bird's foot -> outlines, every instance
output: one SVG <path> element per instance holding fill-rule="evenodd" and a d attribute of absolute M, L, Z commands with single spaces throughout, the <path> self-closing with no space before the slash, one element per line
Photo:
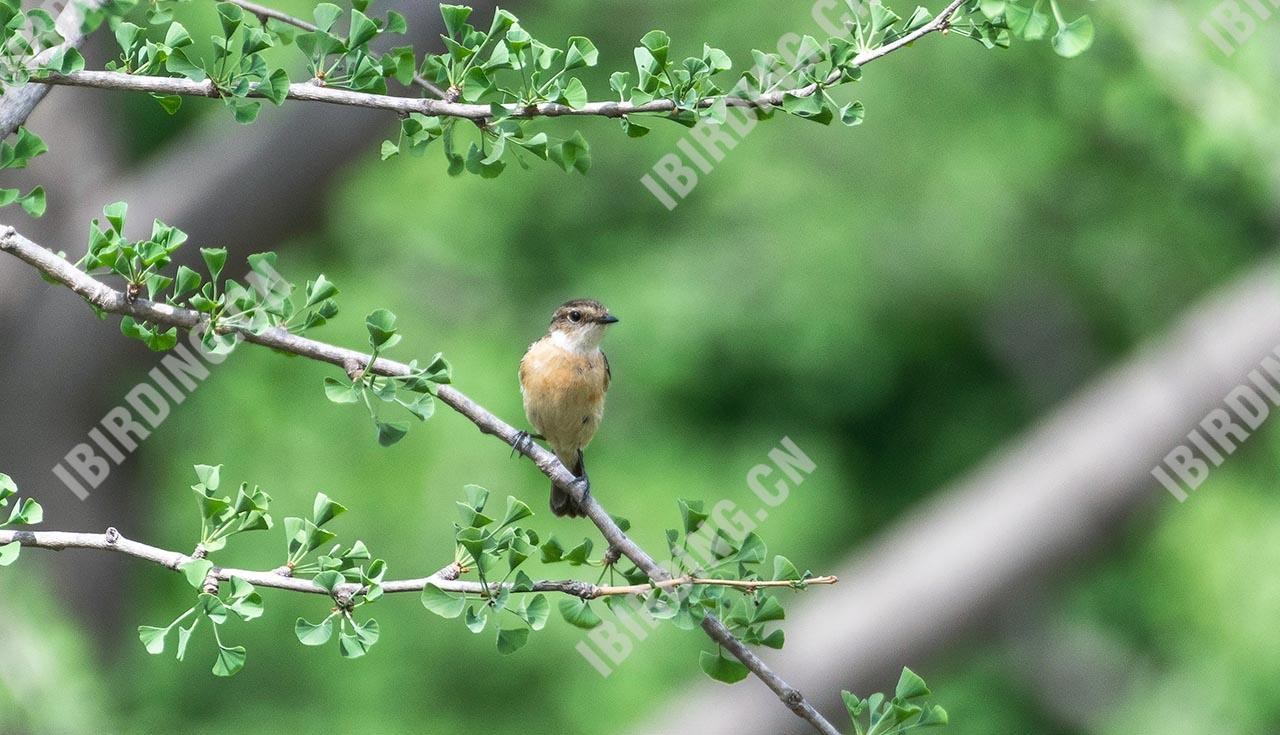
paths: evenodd
<path fill-rule="evenodd" d="M 538 439 L 544 439 L 543 435 L 537 435 L 524 431 L 518 431 L 512 442 L 512 451 L 510 456 L 514 457 L 517 452 L 524 453 L 530 450 L 533 440 Z"/>
<path fill-rule="evenodd" d="M 574 502 L 576 512 L 573 517 L 583 517 L 586 515 L 583 509 L 587 500 L 590 496 L 590 489 L 591 485 L 588 477 L 584 474 L 576 478 L 572 484 L 575 493 L 580 487 L 581 491 L 582 502 Z"/>

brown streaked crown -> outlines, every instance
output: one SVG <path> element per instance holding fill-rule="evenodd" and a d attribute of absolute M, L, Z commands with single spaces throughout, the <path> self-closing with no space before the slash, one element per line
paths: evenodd
<path fill-rule="evenodd" d="M 582 325 L 596 324 L 607 325 L 619 320 L 612 316 L 604 305 L 597 301 L 589 299 L 577 299 L 566 302 L 555 310 L 550 325 L 551 327 L 571 328 Z"/>

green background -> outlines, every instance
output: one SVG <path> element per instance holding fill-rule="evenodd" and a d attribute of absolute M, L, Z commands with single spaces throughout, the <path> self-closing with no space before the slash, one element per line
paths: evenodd
<path fill-rule="evenodd" d="M 594 167 L 586 178 L 543 165 L 490 180 L 446 177 L 439 153 L 380 162 L 372 139 L 329 195 L 318 228 L 279 247 L 283 275 L 299 281 L 323 272 L 341 288 L 342 315 L 313 336 L 355 348 L 365 343 L 363 315 L 378 307 L 396 311 L 405 340 L 391 354 L 406 359 L 445 352 L 459 388 L 501 417 L 523 424 L 515 366 L 560 301 L 596 297 L 623 319 L 605 341 L 615 377 L 605 421 L 589 453 L 593 484 L 607 509 L 632 520 L 640 544 L 654 548 L 678 521 L 677 498 L 727 499 L 755 508 L 745 474 L 787 436 L 818 466 L 759 530 L 771 549 L 820 574 L 909 508 L 957 477 L 1169 324 L 1196 300 L 1273 252 L 1277 225 L 1267 166 L 1247 137 L 1205 123 L 1134 50 L 1137 36 L 1104 6 L 1068 0 L 1069 13 L 1093 12 L 1100 37 L 1086 56 L 1066 62 L 1041 43 L 991 53 L 964 38 L 934 36 L 869 68 L 854 91 L 869 109 L 862 128 L 824 127 L 782 116 L 758 127 L 670 213 L 638 181 L 686 132 L 663 124 L 642 140 L 628 140 L 612 120 L 547 121 L 552 135 L 580 129 L 593 145 Z M 250 651 L 245 671 L 227 681 L 209 676 L 213 645 L 201 636 L 184 663 L 144 654 L 134 626 L 163 624 L 191 603 L 183 579 L 123 558 L 125 619 L 107 626 L 65 606 L 55 572 L 66 559 L 26 551 L 0 587 L 20 601 L 59 660 L 48 662 L 56 701 L 0 679 L 0 729 L 12 732 L 228 732 L 262 723 L 291 731 L 594 733 L 644 721 L 697 677 L 701 634 L 661 627 L 608 679 L 573 651 L 583 634 L 558 618 L 514 657 L 498 657 L 492 639 L 426 613 L 412 596 L 388 598 L 369 609 L 384 631 L 372 654 L 356 662 L 294 641 L 293 620 L 325 613 L 324 599 L 266 591 L 267 616 L 226 636 Z M 1063 716 L 1045 704 L 1024 649 L 1003 632 L 962 638 L 932 661 L 905 661 L 928 679 L 959 733 L 1273 733 L 1280 729 L 1280 582 L 1280 496 L 1274 487 L 1280 437 L 1270 429 L 1257 436 L 1184 505 L 1164 496 L 1073 569 L 1050 580 L 1037 621 L 1096 642 L 1127 676 L 1106 711 Z M 274 497 L 273 516 L 304 514 L 320 490 L 352 509 L 333 526 L 343 540 L 363 539 L 397 576 L 420 576 L 450 561 L 453 505 L 468 482 L 530 503 L 538 530 L 572 540 L 596 531 L 545 513 L 546 479 L 445 407 L 393 449 L 381 449 L 362 410 L 325 402 L 320 382 L 335 369 L 245 348 L 222 365 L 137 453 L 130 536 L 167 548 L 189 549 L 198 529 L 191 464 L 222 463 L 226 480 L 258 483 Z M 692 53 L 709 40 L 741 63 L 788 31 L 817 33 L 805 4 L 563 2 L 512 8 L 537 37 L 590 36 L 602 51 L 593 89 L 602 89 L 609 70 L 629 68 L 632 45 L 650 27 L 670 30 L 676 51 Z M 1230 60 L 1196 32 L 1201 51 L 1272 111 L 1279 19 L 1271 20 Z M 120 106 L 138 157 L 197 117 L 224 112 L 191 99 L 172 120 L 144 96 Z M 235 539 L 220 564 L 273 567 L 284 549 L 280 529 Z M 118 374 L 121 397 L 157 360 L 136 344 L 136 369 Z M 1215 6 L 1198 0 L 1180 6 L 1192 26 Z"/>

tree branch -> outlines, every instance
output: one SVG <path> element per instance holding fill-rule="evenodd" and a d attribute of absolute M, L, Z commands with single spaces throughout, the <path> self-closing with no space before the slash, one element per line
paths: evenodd
<path fill-rule="evenodd" d="M 439 385 L 437 398 L 473 422 L 483 433 L 494 435 L 534 462 L 538 469 L 571 496 L 608 542 L 629 559 L 655 583 L 669 583 L 674 577 L 632 541 L 587 489 L 551 452 L 533 442 L 518 441 L 520 432 L 450 385 Z M 73 266 L 70 262 L 22 236 L 11 226 L 0 224 L 0 251 L 11 253 L 48 277 L 64 285 L 104 311 L 188 330 L 209 327 L 206 318 L 198 312 L 142 299 L 129 300 L 124 293 L 111 288 Z M 341 367 L 354 364 L 386 377 L 404 377 L 412 372 L 407 364 L 380 358 L 370 366 L 365 354 L 288 333 L 285 329 L 276 327 L 257 334 L 234 328 L 220 330 L 238 335 L 248 342 Z M 700 624 L 708 636 L 742 663 L 775 693 L 786 706 L 824 735 L 840 734 L 807 700 L 761 660 L 714 615 L 708 612 Z"/>
<path fill-rule="evenodd" d="M 547 592 L 568 594 L 586 600 L 609 596 L 643 594 L 656 588 L 669 589 L 689 585 L 709 585 L 747 589 L 835 584 L 839 580 L 832 576 L 811 578 L 803 582 L 707 579 L 685 576 L 661 583 L 624 586 L 601 586 L 578 580 L 550 580 L 534 582 L 530 589 L 516 589 L 512 583 L 484 583 L 458 579 L 467 570 L 455 561 L 428 577 L 387 581 L 380 585 L 385 593 L 421 592 L 428 583 L 448 592 L 491 597 L 506 589 L 513 593 L 532 593 Z M 174 571 L 182 564 L 192 560 L 193 556 L 152 546 L 125 538 L 114 528 L 100 534 L 53 531 L 0 530 L 0 546 L 16 542 L 23 546 L 48 550 L 84 549 L 117 552 L 148 561 Z M 331 592 L 307 579 L 293 577 L 274 571 L 255 571 L 215 566 L 210 574 L 220 582 L 236 577 L 259 587 L 348 598 L 365 591 L 366 587 L 355 583 L 340 584 Z"/>
<path fill-rule="evenodd" d="M 6 138 L 24 124 L 34 109 L 49 92 L 50 87 L 42 84 L 27 84 L 13 90 L 5 91 L 0 99 L 0 139 Z M 57 31 L 65 39 L 62 44 L 46 49 L 32 60 L 38 65 L 45 63 L 61 48 L 80 48 L 87 36 L 82 30 L 86 10 L 97 9 L 101 4 L 101 0 L 72 0 L 59 14 L 55 22 Z"/>
<path fill-rule="evenodd" d="M 453 102 L 442 99 L 417 98 L 360 92 L 323 86 L 318 80 L 290 84 L 287 99 L 393 111 L 401 114 L 416 113 L 436 117 L 452 117 L 483 121 L 493 118 L 492 105 Z M 67 74 L 51 74 L 32 80 L 32 84 L 74 86 L 108 90 L 138 91 L 155 94 L 219 98 L 223 95 L 210 80 L 196 82 L 184 78 L 138 75 L 116 72 L 86 70 Z M 526 119 L 542 117 L 587 116 L 618 118 L 626 115 L 674 113 L 678 108 L 671 99 L 659 99 L 643 104 L 616 101 L 590 102 L 578 108 L 550 102 L 527 106 L 512 104 L 503 105 L 511 118 Z M 721 102 L 732 107 L 780 107 L 787 96 L 810 97 L 822 86 L 833 84 L 840 79 L 840 72 L 834 72 L 820 85 L 816 83 L 789 90 L 775 90 L 750 98 L 730 95 L 703 99 L 696 106 L 701 110 Z M 965 0 L 953 0 L 940 14 L 920 28 L 895 41 L 862 53 L 853 60 L 853 64 L 860 67 L 873 62 L 918 40 L 931 33 L 944 30 Z M 263 97 L 254 84 L 249 97 Z"/>

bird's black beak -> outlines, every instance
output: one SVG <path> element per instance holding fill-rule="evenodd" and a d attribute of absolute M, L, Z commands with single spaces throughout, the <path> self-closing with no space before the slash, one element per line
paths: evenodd
<path fill-rule="evenodd" d="M 608 315 L 597 319 L 597 323 L 605 325 L 612 324 L 618 322 L 619 320 L 616 316 Z"/>

